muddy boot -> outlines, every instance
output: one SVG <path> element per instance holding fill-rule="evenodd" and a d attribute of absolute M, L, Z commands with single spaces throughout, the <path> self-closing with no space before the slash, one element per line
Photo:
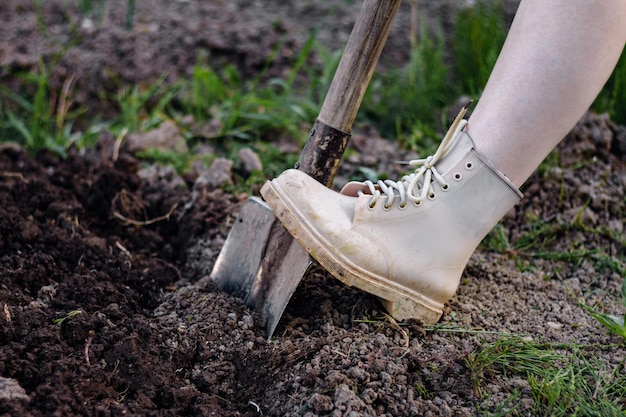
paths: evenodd
<path fill-rule="evenodd" d="M 442 315 L 444 303 L 456 292 L 463 271 L 470 257 L 482 239 L 523 196 L 518 189 L 476 150 L 472 140 L 464 130 L 463 110 L 454 122 L 435 154 L 425 159 L 410 161 L 418 169 L 398 181 L 358 182 L 348 183 L 340 193 L 331 190 L 300 171 L 288 170 L 263 186 L 261 193 L 278 218 L 299 243 L 330 273 L 344 283 L 380 297 L 391 315 L 398 320 L 413 318 L 427 324 L 436 322 Z"/>

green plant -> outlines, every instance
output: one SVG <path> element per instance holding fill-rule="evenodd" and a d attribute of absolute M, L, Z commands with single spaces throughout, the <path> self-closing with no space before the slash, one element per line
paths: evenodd
<path fill-rule="evenodd" d="M 626 51 L 624 51 L 621 56 L 614 70 L 609 79 L 596 99 L 592 107 L 596 112 L 607 112 L 613 121 L 619 124 L 626 124 Z"/>
<path fill-rule="evenodd" d="M 128 0 L 125 21 L 125 26 L 126 30 L 132 30 L 133 26 L 133 22 L 135 11 L 135 0 Z"/>
<path fill-rule="evenodd" d="M 499 404 L 495 408 L 493 411 L 490 411 L 481 407 L 478 407 L 479 414 L 486 417 L 502 417 L 506 416 L 515 415 L 514 412 L 523 404 L 519 400 L 521 396 L 520 389 L 515 389 L 512 394 Z"/>
<path fill-rule="evenodd" d="M 104 21 L 107 11 L 107 0 L 78 0 L 77 5 L 80 12 L 87 18 L 92 19 L 95 23 L 99 24 Z M 126 30 L 131 30 L 133 27 L 133 22 L 135 11 L 135 0 L 127 0 L 125 19 L 125 26 Z"/>
<path fill-rule="evenodd" d="M 319 59 L 319 65 L 312 65 L 302 66 L 306 76 L 306 82 L 308 87 L 306 89 L 306 98 L 318 108 L 320 108 L 329 89 L 333 78 L 342 56 L 342 50 L 329 51 L 319 44 L 315 44 L 315 52 Z"/>
<path fill-rule="evenodd" d="M 61 155 L 65 154 L 67 148 L 77 136 L 72 132 L 73 120 L 83 113 L 83 109 L 72 110 L 72 103 L 71 95 L 73 84 L 73 78 L 67 78 L 59 92 L 50 86 L 50 79 L 51 69 L 47 67 L 41 58 L 38 71 L 21 74 L 20 78 L 25 83 L 25 91 L 32 91 L 32 97 L 21 95 L 4 86 L 0 85 L 0 136 L 0 141 L 16 141 L 32 152 L 43 148 L 47 148 Z"/>
<path fill-rule="evenodd" d="M 406 67 L 374 78 L 364 98 L 362 109 L 363 116 L 378 126 L 382 134 L 399 138 L 407 148 L 419 149 L 433 144 L 427 141 L 436 136 L 440 111 L 448 102 L 454 93 L 448 81 L 448 68 L 444 58 L 445 39 L 440 31 L 432 35 L 427 32 L 427 25 L 423 24 L 420 40 L 411 48 L 410 59 Z"/>
<path fill-rule="evenodd" d="M 575 343 L 565 344 L 550 344 L 527 341 L 517 336 L 510 335 L 482 345 L 469 354 L 466 359 L 467 366 L 472 375 L 475 389 L 482 398 L 483 394 L 481 386 L 494 377 L 508 379 L 515 376 L 526 380 L 534 401 L 532 415 L 567 416 L 624 416 L 623 399 L 626 394 L 626 375 L 623 371 L 624 361 L 609 368 L 609 364 L 596 355 L 595 346 L 583 346 Z M 515 411 L 523 400 L 515 388 L 506 401 L 506 409 L 495 403 L 493 413 L 481 407 L 481 415 L 507 415 Z"/>
<path fill-rule="evenodd" d="M 536 404 L 535 408 L 537 414 L 555 416 L 623 416 L 625 411 L 623 407 L 623 399 L 626 394 L 626 377 L 621 370 L 624 365 L 623 361 L 610 371 L 605 361 L 592 355 L 584 354 L 578 346 L 571 345 L 572 354 L 566 355 L 566 360 L 561 367 L 547 367 L 540 373 L 526 375 Z"/>
<path fill-rule="evenodd" d="M 480 245 L 482 248 L 496 252 L 503 253 L 511 250 L 511 246 L 508 238 L 507 231 L 502 224 L 503 223 L 498 223 L 494 228 L 483 240 Z"/>
<path fill-rule="evenodd" d="M 65 316 L 58 318 L 54 319 L 53 322 L 54 324 L 61 325 L 64 321 L 68 319 L 76 316 L 82 314 L 82 310 L 73 310 L 68 312 Z"/>
<path fill-rule="evenodd" d="M 604 326 L 612 333 L 621 336 L 626 340 L 626 326 L 625 322 L 626 318 L 626 311 L 623 316 L 617 316 L 594 310 L 593 308 L 585 304 L 581 301 L 578 303 L 595 319 Z M 624 275 L 624 279 L 621 288 L 621 298 L 622 304 L 626 309 L 626 275 Z"/>
<path fill-rule="evenodd" d="M 137 85 L 124 88 L 115 96 L 120 112 L 115 124 L 111 127 L 116 135 L 122 129 L 126 129 L 130 132 L 145 131 L 149 130 L 155 127 L 165 119 L 163 115 L 167 107 L 171 104 L 173 99 L 178 93 L 178 88 L 165 85 L 165 76 L 163 76 L 154 83 L 146 86 Z"/>
<path fill-rule="evenodd" d="M 296 90 L 296 81 L 312 49 L 314 39 L 310 38 L 297 57 L 292 69 L 285 78 L 273 78 L 265 80 L 266 69 L 252 80 L 246 82 L 242 81 L 233 66 L 227 66 L 219 73 L 201 64 L 196 65 L 190 82 L 181 84 L 180 102 L 183 110 L 193 115 L 197 122 L 209 122 L 218 127 L 212 130 L 209 139 L 222 139 L 227 138 L 243 141 L 264 140 L 264 136 L 275 137 L 279 136 L 302 137 L 305 130 L 303 123 L 312 124 L 318 110 L 317 105 Z M 266 68 L 271 66 L 279 47 L 269 56 Z"/>
<path fill-rule="evenodd" d="M 505 336 L 494 342 L 485 344 L 467 356 L 466 363 L 473 377 L 475 389 L 480 393 L 483 380 L 489 375 L 498 374 L 506 375 L 511 374 L 541 374 L 546 367 L 558 365 L 564 358 L 551 349 L 546 349 L 534 343 L 526 341 L 516 336 Z"/>
<path fill-rule="evenodd" d="M 454 42 L 453 59 L 456 78 L 461 85 L 463 92 L 468 93 L 474 98 L 478 98 L 486 83 L 504 42 L 507 30 L 501 1 L 485 2 L 480 1 L 475 6 L 466 8 L 459 13 L 455 21 L 454 30 Z"/>
<path fill-rule="evenodd" d="M 228 65 L 223 68 L 221 76 L 211 69 L 207 67 L 197 64 L 193 70 L 189 85 L 185 88 L 186 99 L 182 104 L 188 114 L 192 114 L 197 122 L 205 122 L 211 119 L 211 112 L 215 111 L 214 107 L 226 100 L 229 94 L 229 91 L 239 87 L 240 82 L 234 67 Z"/>

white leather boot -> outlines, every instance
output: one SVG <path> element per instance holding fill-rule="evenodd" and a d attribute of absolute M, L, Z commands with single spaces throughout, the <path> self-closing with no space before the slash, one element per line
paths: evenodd
<path fill-rule="evenodd" d="M 464 130 L 463 110 L 449 130 L 435 154 L 425 159 L 410 161 L 418 170 L 398 181 L 349 182 L 340 193 L 331 190 L 300 171 L 291 169 L 264 185 L 261 193 L 278 218 L 299 243 L 330 273 L 344 283 L 380 297 L 391 315 L 398 320 L 413 318 L 427 324 L 436 322 L 442 315 L 444 303 L 456 292 L 463 271 L 470 257 L 480 242 L 505 214 L 523 197 L 520 191 L 476 150 L 470 137 Z"/>

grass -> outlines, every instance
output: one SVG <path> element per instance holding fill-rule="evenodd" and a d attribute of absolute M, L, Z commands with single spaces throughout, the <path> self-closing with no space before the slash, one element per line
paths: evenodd
<path fill-rule="evenodd" d="M 509 253 L 519 258 L 526 259 L 542 259 L 576 265 L 588 260 L 598 272 L 608 271 L 616 273 L 626 278 L 626 258 L 623 254 L 626 249 L 626 236 L 611 229 L 606 226 L 592 227 L 587 226 L 582 220 L 583 207 L 571 222 L 564 222 L 557 220 L 550 222 L 543 221 L 537 218 L 529 218 L 526 231 L 511 242 L 503 225 L 498 223 L 481 243 L 481 249 L 502 253 Z M 586 248 L 584 243 L 571 236 L 582 231 L 588 241 L 603 242 L 598 248 L 590 249 Z M 558 247 L 560 241 L 578 242 L 578 246 L 573 246 L 566 249 Z M 603 247 L 612 248 L 616 253 L 608 254 L 603 251 Z"/>
<path fill-rule="evenodd" d="M 608 113 L 612 120 L 619 124 L 626 125 L 626 51 L 624 51 L 621 56 L 615 69 L 601 92 L 594 102 L 593 107 L 595 111 Z"/>
<path fill-rule="evenodd" d="M 520 415 L 516 412 L 521 408 L 531 408 L 530 415 L 569 416 L 623 416 L 626 396 L 626 376 L 624 359 L 614 366 L 596 355 L 597 347 L 572 344 L 551 344 L 532 342 L 512 335 L 499 338 L 493 342 L 485 343 L 466 356 L 466 364 L 472 376 L 475 392 L 488 404 L 479 406 L 479 414 L 488 416 Z M 510 380 L 514 377 L 521 378 L 523 382 L 514 384 L 506 400 L 501 403 L 492 401 L 485 390 L 486 385 L 495 379 Z M 530 397 L 534 402 L 529 405 L 525 399 Z"/>
<path fill-rule="evenodd" d="M 625 325 L 626 317 L 626 274 L 624 274 L 624 279 L 621 288 L 621 301 L 624 308 L 624 314 L 619 316 L 607 313 L 603 311 L 599 311 L 590 306 L 586 305 L 583 301 L 579 301 L 579 304 L 594 318 L 600 323 L 607 328 L 609 332 L 613 333 L 622 337 L 626 342 L 626 323 Z"/>
<path fill-rule="evenodd" d="M 455 77 L 461 82 L 461 90 L 477 100 L 485 85 L 506 37 L 507 30 L 501 1 L 493 2 L 477 2 L 476 6 L 461 11 L 456 20 L 454 31 L 454 63 Z"/>
<path fill-rule="evenodd" d="M 171 104 L 173 99 L 178 93 L 177 89 L 164 86 L 164 82 L 165 76 L 154 83 L 146 86 L 137 85 L 124 88 L 115 95 L 114 99 L 119 109 L 119 115 L 111 130 L 116 136 L 123 128 L 129 132 L 139 132 L 151 130 L 156 127 L 164 120 L 168 118 L 165 114 L 166 108 Z"/>
<path fill-rule="evenodd" d="M 26 90 L 32 91 L 32 97 L 26 97 L 11 90 L 4 85 L 0 85 L 0 114 L 3 120 L 0 124 L 0 139 L 2 142 L 16 139 L 32 152 L 42 148 L 47 148 L 63 156 L 67 147 L 73 140 L 72 128 L 74 120 L 83 113 L 82 109 L 71 110 L 72 106 L 71 96 L 73 85 L 73 79 L 68 77 L 59 91 L 53 91 L 50 87 L 50 71 L 40 59 L 39 72 L 21 74 L 20 77 L 24 83 Z"/>
<path fill-rule="evenodd" d="M 374 78 L 364 100 L 361 111 L 363 117 L 378 127 L 385 136 L 398 138 L 405 147 L 413 149 L 434 147 L 436 134 L 440 130 L 438 116 L 443 108 L 454 98 L 454 92 L 449 83 L 449 70 L 444 61 L 445 43 L 443 34 L 439 31 L 433 34 L 426 32 L 427 25 L 421 24 L 422 32 L 419 41 L 411 47 L 409 63 L 405 67 Z"/>
<path fill-rule="evenodd" d="M 109 5 L 107 0 L 78 0 L 78 10 L 82 13 L 84 17 L 93 20 L 95 23 L 100 24 L 104 21 Z M 135 0 L 128 0 L 126 5 L 125 24 L 126 30 L 130 30 L 133 28 L 133 24 L 135 13 Z"/>
<path fill-rule="evenodd" d="M 62 325 L 66 320 L 76 316 L 82 314 L 82 310 L 71 310 L 64 316 L 53 320 L 53 323 L 58 325 Z"/>

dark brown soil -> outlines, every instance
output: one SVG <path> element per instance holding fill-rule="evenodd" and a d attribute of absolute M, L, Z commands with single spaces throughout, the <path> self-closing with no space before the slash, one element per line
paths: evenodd
<path fill-rule="evenodd" d="M 524 379 L 488 371 L 477 388 L 467 356 L 491 339 L 490 332 L 514 333 L 537 341 L 585 344 L 589 353 L 617 367 L 626 352 L 619 337 L 610 335 L 578 305 L 576 297 L 616 314 L 623 310 L 618 296 L 623 276 L 586 258 L 563 261 L 531 256 L 540 250 L 511 249 L 538 220 L 554 225 L 572 224 L 543 242 L 542 252 L 565 253 L 574 249 L 623 256 L 626 248 L 612 236 L 624 233 L 626 173 L 626 129 L 601 116 L 586 114 L 555 153 L 561 163 L 545 166 L 524 186 L 525 200 L 503 220 L 502 228 L 511 248 L 498 251 L 483 244 L 471 259 L 457 295 L 448 304 L 440 324 L 447 329 L 474 329 L 478 333 L 434 331 L 411 321 L 400 326 L 389 319 L 373 297 L 340 284 L 316 266 L 305 275 L 271 341 L 266 340 L 258 318 L 237 299 L 218 291 L 207 276 L 245 196 L 236 196 L 165 168 L 144 165 L 128 152 L 116 153 L 113 139 L 104 134 L 96 148 L 80 154 L 72 149 L 65 160 L 43 150 L 32 157 L 19 147 L 6 144 L 0 153 L 0 416 L 167 416 L 171 415 L 210 416 L 367 416 L 380 415 L 469 416 L 496 407 L 517 387 L 523 392 L 518 415 L 528 415 L 530 390 Z M 283 32 L 292 34 L 294 49 L 302 36 L 287 17 L 280 26 L 245 25 L 239 18 L 247 16 L 238 2 L 172 2 L 171 9 L 153 0 L 164 9 L 155 19 L 165 32 L 136 28 L 130 32 L 123 31 L 119 9 L 110 8 L 108 24 L 83 33 L 84 48 L 71 51 L 62 62 L 94 65 L 96 77 L 84 77 L 84 102 L 108 88 L 101 69 L 110 64 L 127 83 L 158 76 L 137 71 L 138 51 L 145 47 L 160 69 L 172 64 L 180 77 L 194 64 L 200 41 L 210 54 L 254 71 Z M 28 67 L 35 53 L 47 53 L 55 47 L 44 43 L 36 27 L 36 6 L 16 1 L 1 2 L 0 17 L 6 23 L 0 31 L 2 75 L 7 81 L 15 66 Z M 372 129 L 357 129 L 339 179 L 348 177 L 361 165 L 386 173 L 400 151 L 394 143 L 379 138 Z M 42 10 L 51 32 L 60 37 L 67 22 L 77 21 L 76 10 L 60 7 L 65 3 L 50 1 Z M 170 44 L 180 44 L 188 30 L 197 35 L 174 57 L 162 53 Z M 198 27 L 204 18 L 223 24 L 205 32 Z M 296 2 L 284 13 L 304 13 L 306 2 Z M 150 26 L 150 15 L 139 4 L 137 16 Z M 351 26 L 350 18 L 343 16 L 337 30 Z M 586 228 L 601 228 L 606 233 L 585 233 Z M 193 4 L 203 13 L 185 12 Z M 343 11 L 354 11 L 354 6 L 342 5 Z M 230 25 L 239 29 L 230 32 L 222 28 Z M 120 60 L 105 65 L 103 59 Z"/>

